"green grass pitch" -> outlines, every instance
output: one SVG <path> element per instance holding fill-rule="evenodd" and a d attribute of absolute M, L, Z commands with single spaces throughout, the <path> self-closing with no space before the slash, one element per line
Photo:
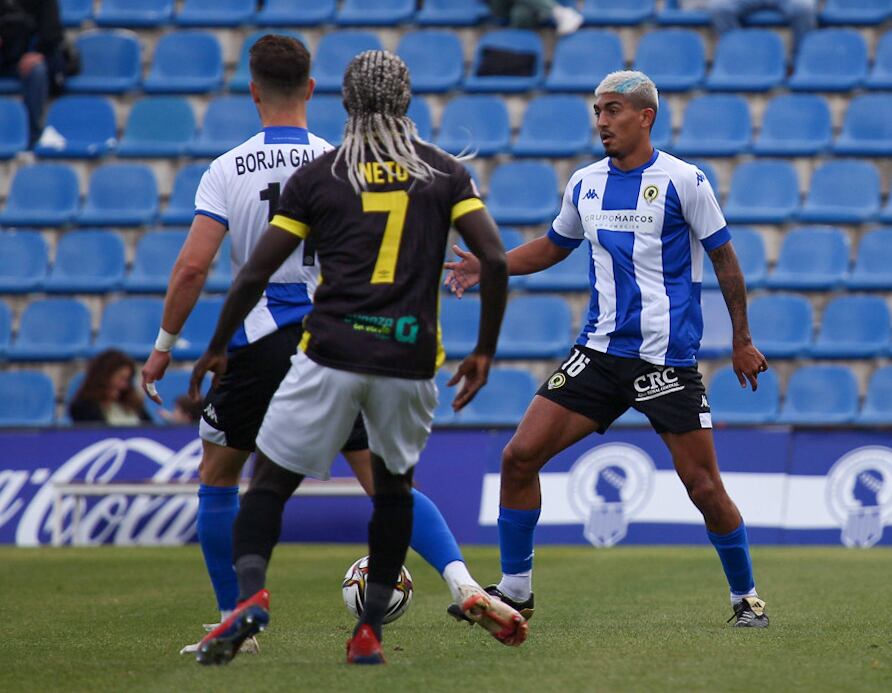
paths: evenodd
<path fill-rule="evenodd" d="M 478 629 L 454 622 L 445 615 L 449 592 L 436 574 L 413 553 L 406 562 L 415 580 L 415 598 L 406 616 L 386 629 L 385 649 L 389 665 L 375 668 L 346 666 L 343 647 L 352 625 L 340 597 L 340 579 L 350 563 L 365 552 L 358 546 L 290 545 L 277 548 L 268 582 L 272 597 L 272 626 L 261 636 L 261 656 L 241 655 L 227 667 L 203 668 L 177 650 L 200 636 L 200 624 L 214 619 L 213 603 L 197 547 L 146 549 L 1 549 L 0 554 L 0 691 L 387 691 L 561 691 L 892 691 L 892 550 L 857 551 L 839 548 L 755 549 L 754 558 L 760 592 L 767 602 L 773 625 L 766 631 L 735 631 L 725 624 L 729 611 L 721 568 L 711 548 L 617 548 L 605 551 L 583 548 L 541 547 L 537 552 L 535 580 L 537 611 L 527 643 L 520 648 L 503 647 Z M 497 576 L 497 550 L 471 547 L 465 551 L 473 572 L 484 582 Z"/>

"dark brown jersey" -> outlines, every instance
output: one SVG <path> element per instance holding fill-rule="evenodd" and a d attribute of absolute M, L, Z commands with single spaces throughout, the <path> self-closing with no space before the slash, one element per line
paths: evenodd
<path fill-rule="evenodd" d="M 297 171 L 287 182 L 273 225 L 307 239 L 317 252 L 322 270 L 312 312 L 306 317 L 303 349 L 311 359 L 325 366 L 364 373 L 414 379 L 432 378 L 442 354 L 438 331 L 438 301 L 440 280 L 449 229 L 456 217 L 484 207 L 466 169 L 456 159 L 420 142 L 416 147 L 420 156 L 441 173 L 428 182 L 414 180 L 405 170 L 391 162 L 365 164 L 361 172 L 369 187 L 358 195 L 348 181 L 343 162 L 333 175 L 331 168 L 336 152 L 330 152 Z"/>

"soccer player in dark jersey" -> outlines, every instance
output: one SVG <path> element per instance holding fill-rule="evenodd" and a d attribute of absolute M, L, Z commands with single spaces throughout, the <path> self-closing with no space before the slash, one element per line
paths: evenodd
<path fill-rule="evenodd" d="M 457 160 L 422 142 L 406 113 L 411 95 L 408 70 L 400 58 L 384 51 L 367 51 L 353 60 L 345 73 L 343 94 L 349 117 L 343 146 L 302 168 L 287 182 L 278 212 L 233 284 L 207 351 L 195 366 L 192 384 L 195 392 L 208 369 L 220 375 L 226 369 L 226 344 L 262 292 L 270 276 L 305 238 L 314 243 L 323 273 L 297 356 L 270 404 L 259 433 L 254 474 L 234 527 L 234 555 L 240 593 L 237 611 L 202 641 L 197 657 L 201 663 L 224 663 L 232 658 L 245 638 L 263 629 L 268 621 L 269 595 L 264 588 L 267 565 L 280 533 L 282 508 L 305 476 L 327 479 L 332 458 L 349 433 L 358 412 L 364 415 L 373 462 L 374 509 L 369 526 L 369 570 L 364 612 L 347 647 L 348 663 L 383 663 L 380 644 L 383 619 L 407 549 L 412 528 L 411 472 L 429 435 L 437 398 L 433 375 L 443 359 L 437 315 L 438 287 L 448 232 L 453 224 L 481 261 L 481 321 L 477 347 L 459 366 L 449 385 L 462 384 L 452 406 L 457 410 L 467 404 L 485 383 L 495 350 L 506 299 L 506 263 L 499 235 L 466 170 Z M 527 624 L 519 613 L 472 584 L 462 592 L 461 611 L 506 644 L 519 645 L 526 637 Z"/>

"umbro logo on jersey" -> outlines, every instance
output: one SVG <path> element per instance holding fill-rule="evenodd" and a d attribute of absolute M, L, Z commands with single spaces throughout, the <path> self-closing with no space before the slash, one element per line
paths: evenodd
<path fill-rule="evenodd" d="M 583 199 L 587 200 L 591 200 L 600 199 L 598 193 L 593 189 L 589 189 L 583 198 Z"/>
<path fill-rule="evenodd" d="M 212 422 L 217 423 L 218 421 L 217 415 L 215 409 L 212 404 L 209 403 L 205 408 L 203 412 L 208 419 Z"/>

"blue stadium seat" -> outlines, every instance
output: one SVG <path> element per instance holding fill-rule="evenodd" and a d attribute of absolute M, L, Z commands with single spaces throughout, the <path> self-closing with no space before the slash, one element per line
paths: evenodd
<path fill-rule="evenodd" d="M 120 287 L 125 269 L 125 249 L 121 238 L 111 231 L 81 229 L 66 233 L 57 244 L 55 259 L 52 269 L 44 284 L 47 293 L 103 293 L 116 290 Z"/>
<path fill-rule="evenodd" d="M 877 25 L 892 17 L 892 5 L 886 0 L 827 0 L 820 15 L 821 23 L 827 25 Z"/>
<path fill-rule="evenodd" d="M 685 111 L 682 130 L 672 150 L 683 156 L 734 156 L 749 149 L 751 138 L 751 125 L 748 105 L 746 99 L 738 95 L 704 95 L 690 100 Z"/>
<path fill-rule="evenodd" d="M 89 190 L 85 204 L 78 217 L 78 224 L 86 226 L 138 226 L 148 224 L 155 220 L 158 210 L 158 192 L 155 177 L 150 167 L 140 164 L 105 164 L 95 169 L 91 175 Z"/>
<path fill-rule="evenodd" d="M 271 33 L 292 37 L 306 45 L 306 41 L 299 33 L 282 29 L 276 30 L 261 29 L 248 35 L 243 42 L 235 72 L 228 83 L 229 92 L 242 93 L 248 93 L 251 79 L 249 64 L 250 57 L 249 53 L 252 46 L 262 37 Z"/>
<path fill-rule="evenodd" d="M 757 297 L 749 303 L 749 322 L 753 340 L 760 351 L 768 358 L 796 358 L 805 354 L 811 342 L 813 326 L 812 303 L 802 295 L 774 293 Z"/>
<path fill-rule="evenodd" d="M 875 50 L 873 66 L 865 82 L 865 86 L 869 89 L 874 89 L 887 90 L 892 89 L 892 31 L 887 31 L 879 40 Z"/>
<path fill-rule="evenodd" d="M 344 0 L 335 21 L 341 25 L 349 25 L 378 26 L 387 27 L 408 21 L 415 13 L 415 0 Z"/>
<path fill-rule="evenodd" d="M 881 228 L 873 230 L 862 235 L 858 248 L 857 258 L 853 269 L 846 282 L 847 288 L 858 290 L 875 290 L 892 291 L 892 228 Z"/>
<path fill-rule="evenodd" d="M 65 89 L 73 93 L 100 93 L 117 94 L 138 89 L 141 73 L 141 59 L 140 46 L 135 34 L 131 31 L 119 30 L 117 31 L 96 31 L 81 33 L 76 40 L 76 45 L 81 57 L 81 71 L 76 75 L 66 78 Z"/>
<path fill-rule="evenodd" d="M 559 210 L 557 188 L 557 181 L 553 167 L 549 164 L 537 162 L 510 162 L 498 166 L 490 176 L 487 206 L 494 219 L 500 224 L 510 224 L 527 225 L 551 222 Z"/>
<path fill-rule="evenodd" d="M 308 103 L 308 118 L 310 131 L 337 147 L 342 142 L 344 130 L 347 119 L 347 114 L 343 106 L 343 97 L 334 95 L 321 94 L 314 95 Z"/>
<path fill-rule="evenodd" d="M 788 82 L 790 89 L 797 91 L 826 91 L 831 92 L 848 91 L 861 85 L 867 74 L 867 47 L 861 34 L 853 29 L 819 29 L 806 34 L 799 49 L 794 72 Z"/>
<path fill-rule="evenodd" d="M 585 291 L 591 289 L 591 247 L 588 242 L 584 242 L 564 260 L 543 271 L 537 272 L 526 276 L 525 288 L 530 291 Z"/>
<path fill-rule="evenodd" d="M 75 217 L 79 200 L 79 187 L 77 177 L 73 169 L 67 165 L 46 163 L 18 168 L 14 174 L 5 210 L 0 215 L 0 224 L 7 226 L 61 226 L 72 221 Z"/>
<path fill-rule="evenodd" d="M 582 97 L 573 95 L 547 95 L 534 98 L 528 102 L 519 134 L 512 148 L 514 156 L 555 157 L 569 157 L 591 152 L 593 145 L 591 111 L 589 106 Z"/>
<path fill-rule="evenodd" d="M 91 329 L 90 315 L 86 306 L 75 298 L 34 299 L 25 309 L 21 317 L 17 338 L 7 351 L 7 359 L 17 361 L 61 361 L 84 356 L 88 348 Z"/>
<path fill-rule="evenodd" d="M 223 304 L 223 298 L 208 298 L 199 300 L 187 320 L 173 349 L 173 357 L 177 359 L 197 359 L 204 352 L 216 327 Z"/>
<path fill-rule="evenodd" d="M 53 421 L 55 408 L 55 394 L 52 380 L 44 373 L 37 371 L 0 372 L 0 427 L 22 427 L 50 425 Z"/>
<path fill-rule="evenodd" d="M 382 45 L 377 35 L 371 32 L 361 31 L 342 30 L 323 34 L 313 57 L 313 75 L 316 80 L 316 89 L 320 92 L 332 92 L 340 94 L 345 70 L 355 56 L 365 51 L 382 49 Z"/>
<path fill-rule="evenodd" d="M 154 27 L 170 23 L 173 17 L 174 0 L 102 0 L 99 11 L 96 15 L 96 21 L 99 26 L 122 27 Z"/>
<path fill-rule="evenodd" d="M 226 234 L 218 252 L 217 257 L 205 286 L 205 289 L 210 292 L 224 292 L 228 291 L 232 282 L 231 249 L 231 239 L 230 234 Z"/>
<path fill-rule="evenodd" d="M 150 71 L 143 84 L 144 90 L 148 93 L 205 93 L 219 89 L 223 82 L 223 60 L 221 47 L 215 36 L 210 32 L 198 30 L 181 30 L 163 35 L 157 42 Z"/>
<path fill-rule="evenodd" d="M 188 148 L 191 156 L 212 158 L 219 156 L 257 134 L 263 128 L 255 105 L 249 96 L 236 95 L 216 96 L 209 104 L 205 114 L 201 129 L 198 135 Z"/>
<path fill-rule="evenodd" d="M 785 401 L 778 419 L 778 423 L 795 424 L 840 424 L 852 422 L 857 414 L 858 402 L 858 385 L 854 375 L 850 369 L 844 366 L 826 365 L 803 366 L 793 373 L 788 383 Z"/>
<path fill-rule="evenodd" d="M 170 96 L 159 96 L 140 99 L 133 104 L 123 136 L 117 148 L 117 156 L 122 157 L 177 157 L 186 154 L 188 146 L 194 136 L 196 128 L 195 117 L 190 103 L 184 97 Z"/>
<path fill-rule="evenodd" d="M 177 398 L 188 393 L 191 376 L 191 369 L 169 369 L 162 379 L 156 382 L 156 388 L 162 400 L 162 405 L 158 405 L 151 399 L 145 397 L 144 404 L 147 412 L 153 423 L 166 426 L 169 422 L 161 413 L 162 408 L 170 412 L 174 409 Z M 201 391 L 206 392 L 209 378 L 205 378 L 204 385 Z"/>
<path fill-rule="evenodd" d="M 732 242 L 748 289 L 755 289 L 760 288 L 766 283 L 767 267 L 765 247 L 763 239 L 759 232 L 749 227 L 735 227 L 731 229 Z M 703 289 L 718 289 L 718 282 L 711 261 L 707 255 L 704 260 Z"/>
<path fill-rule="evenodd" d="M 166 291 L 171 271 L 187 235 L 187 231 L 183 229 L 168 229 L 148 232 L 141 235 L 137 244 L 132 270 L 124 280 L 123 287 L 129 293 L 162 293 Z"/>
<path fill-rule="evenodd" d="M 705 71 L 705 51 L 702 38 L 696 32 L 686 29 L 663 29 L 644 34 L 638 44 L 634 69 L 642 71 L 653 79 L 659 90 L 668 92 L 687 91 L 700 85 L 703 80 Z"/>
<path fill-rule="evenodd" d="M 440 128 L 437 144 L 446 151 L 456 155 L 462 152 L 474 153 L 478 156 L 490 156 L 507 151 L 510 144 L 510 126 L 507 108 L 504 100 L 495 96 L 479 95 L 457 96 L 447 103 L 441 118 Z"/>
<path fill-rule="evenodd" d="M 423 140 L 430 142 L 433 141 L 433 128 L 431 111 L 427 101 L 423 96 L 415 96 L 410 102 L 407 113 L 408 117 L 415 123 L 419 136 Z"/>
<path fill-rule="evenodd" d="M 794 167 L 788 161 L 774 161 L 758 160 L 742 163 L 736 167 L 732 176 L 730 191 L 724 207 L 725 218 L 732 223 L 754 223 L 758 224 L 783 223 L 791 220 L 798 209 L 800 200 L 798 179 Z"/>
<path fill-rule="evenodd" d="M 195 163 L 181 167 L 177 173 L 167 207 L 160 215 L 161 224 L 174 226 L 191 224 L 194 215 L 195 203 L 195 195 L 202 176 L 209 166 L 203 163 Z"/>
<path fill-rule="evenodd" d="M 657 23 L 666 26 L 708 26 L 710 22 L 709 12 L 704 9 L 687 9 L 683 7 L 683 3 L 678 0 L 665 0 L 662 11 L 657 14 Z"/>
<path fill-rule="evenodd" d="M 64 27 L 69 28 L 76 28 L 92 17 L 93 11 L 93 0 L 59 0 L 59 13 L 61 21 Z"/>
<path fill-rule="evenodd" d="M 819 333 L 810 350 L 812 356 L 818 358 L 845 358 L 852 359 L 873 358 L 887 355 L 889 351 L 890 337 L 890 317 L 888 308 L 884 299 L 878 296 L 849 295 L 837 297 L 829 302 L 825 308 Z"/>
<path fill-rule="evenodd" d="M 772 288 L 800 290 L 831 290 L 842 285 L 848 268 L 849 258 L 849 246 L 847 238 L 841 230 L 835 227 L 801 227 L 788 231 L 784 236 L 775 270 L 768 278 L 767 285 Z"/>
<path fill-rule="evenodd" d="M 880 203 L 880 183 L 877 169 L 870 163 L 860 161 L 832 160 L 823 164 L 813 173 L 805 202 L 798 217 L 804 221 L 820 223 L 860 223 L 872 220 L 878 214 Z"/>
<path fill-rule="evenodd" d="M 21 81 L 16 77 L 0 77 L 0 94 L 7 95 L 16 95 L 21 93 Z"/>
<path fill-rule="evenodd" d="M 175 16 L 175 22 L 178 26 L 195 27 L 239 27 L 245 24 L 249 24 L 253 19 L 257 5 L 256 0 L 185 0 L 180 9 Z"/>
<path fill-rule="evenodd" d="M 671 150 L 673 136 L 672 123 L 672 110 L 670 102 L 660 97 L 659 101 L 657 115 L 651 133 L 651 143 L 654 148 L 664 150 Z M 599 133 L 595 132 L 595 141 L 596 145 L 600 145 Z M 604 151 L 602 145 L 600 150 Z"/>
<path fill-rule="evenodd" d="M 717 45 L 712 68 L 706 82 L 707 89 L 714 91 L 741 91 L 754 92 L 767 91 L 783 82 L 786 72 L 785 49 L 779 34 L 773 30 L 755 29 L 746 29 L 729 32 L 721 36 Z"/>
<path fill-rule="evenodd" d="M 100 96 L 63 96 L 52 102 L 46 117 L 46 125 L 53 128 L 62 137 L 50 140 L 45 137 L 46 131 L 34 148 L 35 154 L 44 158 L 97 158 L 107 153 L 116 146 L 116 126 L 114 110 L 108 99 Z"/>
<path fill-rule="evenodd" d="M 0 160 L 13 158 L 20 152 L 27 149 L 29 136 L 27 113 L 21 100 L 14 98 L 0 98 Z"/>
<path fill-rule="evenodd" d="M 832 131 L 831 114 L 826 100 L 818 94 L 784 94 L 773 98 L 768 104 L 763 114 L 760 133 L 753 146 L 754 153 L 761 156 L 812 156 L 828 149 L 831 143 Z"/>
<path fill-rule="evenodd" d="M 543 80 L 544 55 L 542 42 L 538 33 L 530 30 L 514 29 L 503 29 L 486 33 L 478 40 L 471 71 L 465 82 L 465 89 L 469 92 L 525 92 L 538 88 Z M 478 75 L 478 73 L 483 55 L 490 49 L 530 53 L 535 56 L 533 74 L 529 76 Z"/>
<path fill-rule="evenodd" d="M 463 52 L 461 41 L 452 31 L 421 30 L 404 34 L 397 48 L 397 54 L 404 60 L 410 71 L 412 88 L 414 93 L 436 93 L 445 92 L 458 88 L 462 80 L 464 71 Z"/>
<path fill-rule="evenodd" d="M 490 371 L 487 384 L 466 407 L 453 416 L 452 423 L 479 426 L 514 426 L 518 424 L 539 387 L 529 372 L 520 369 L 506 368 L 495 368 Z M 450 408 L 452 388 L 444 388 L 440 396 Z"/>
<path fill-rule="evenodd" d="M 507 227 L 499 227 L 499 233 L 506 251 L 510 250 L 525 243 L 525 240 L 522 233 L 515 228 Z M 522 290 L 526 285 L 527 280 L 531 275 L 517 275 L 513 276 L 509 276 L 508 281 L 509 290 Z M 471 292 L 477 292 L 479 289 L 478 285 L 467 290 Z M 449 247 L 449 259 L 452 260 L 456 259 Z M 445 285 L 442 287 L 444 292 L 448 292 L 451 290 Z M 467 249 L 463 242 L 459 242 L 460 247 Z M 471 171 L 472 179 L 476 180 L 474 173 Z"/>
<path fill-rule="evenodd" d="M 107 303 L 102 319 L 98 335 L 90 352 L 94 355 L 110 348 L 118 349 L 137 359 L 146 359 L 153 347 L 163 312 L 163 301 L 159 298 L 137 297 L 128 297 Z"/>
<path fill-rule="evenodd" d="M 448 359 L 461 359 L 471 353 L 477 344 L 477 331 L 479 322 L 480 302 L 479 297 L 466 295 L 461 299 L 450 297 L 444 297 L 441 302 L 440 311 L 440 323 L 442 331 L 443 344 Z"/>
<path fill-rule="evenodd" d="M 591 93 L 603 77 L 608 73 L 622 69 L 624 65 L 621 42 L 617 32 L 585 29 L 559 39 L 556 45 L 551 69 L 545 81 L 545 89 L 554 92 L 582 92 Z"/>
<path fill-rule="evenodd" d="M 703 291 L 701 297 L 701 305 L 703 324 L 703 333 L 699 350 L 699 358 L 721 358 L 731 354 L 732 336 L 732 327 L 729 313 L 722 294 L 718 291 Z"/>
<path fill-rule="evenodd" d="M 40 231 L 5 229 L 0 233 L 0 293 L 8 294 L 29 293 L 39 290 L 42 286 L 48 270 L 48 255 L 47 246 Z"/>
<path fill-rule="evenodd" d="M 713 422 L 720 424 L 746 424 L 753 425 L 775 422 L 778 415 L 780 398 L 778 378 L 774 370 L 769 370 L 758 375 L 758 389 L 754 393 L 749 387 L 745 390 L 741 387 L 737 377 L 732 368 L 724 367 L 714 374 L 709 385 L 708 396 Z"/>
<path fill-rule="evenodd" d="M 833 147 L 835 154 L 878 157 L 892 155 L 892 94 L 864 94 L 856 97 L 850 101 L 841 132 Z"/>
<path fill-rule="evenodd" d="M 416 22 L 423 26 L 473 26 L 489 12 L 483 0 L 425 0 L 416 16 Z"/>
<path fill-rule="evenodd" d="M 565 299 L 555 296 L 520 296 L 509 301 L 505 314 L 496 354 L 499 359 L 516 359 L 557 358 L 565 355 L 572 339 L 572 318 L 570 308 Z"/>
<path fill-rule="evenodd" d="M 6 302 L 0 302 L 0 359 L 5 355 L 10 343 L 11 335 L 11 331 L 12 317 L 10 309 Z"/>
<path fill-rule="evenodd" d="M 314 27 L 329 22 L 334 18 L 336 7 L 336 0 L 314 0 L 310 2 L 294 2 L 294 0 L 265 0 L 261 9 L 256 13 L 254 23 L 259 26 L 309 26 Z"/>
<path fill-rule="evenodd" d="M 584 0 L 582 11 L 586 24 L 617 26 L 635 26 L 645 22 L 652 18 L 654 14 L 654 0 Z"/>
<path fill-rule="evenodd" d="M 875 425 L 880 424 L 887 425 L 892 424 L 892 366 L 885 366 L 875 370 L 869 381 L 864 404 L 857 418 L 857 423 Z"/>

